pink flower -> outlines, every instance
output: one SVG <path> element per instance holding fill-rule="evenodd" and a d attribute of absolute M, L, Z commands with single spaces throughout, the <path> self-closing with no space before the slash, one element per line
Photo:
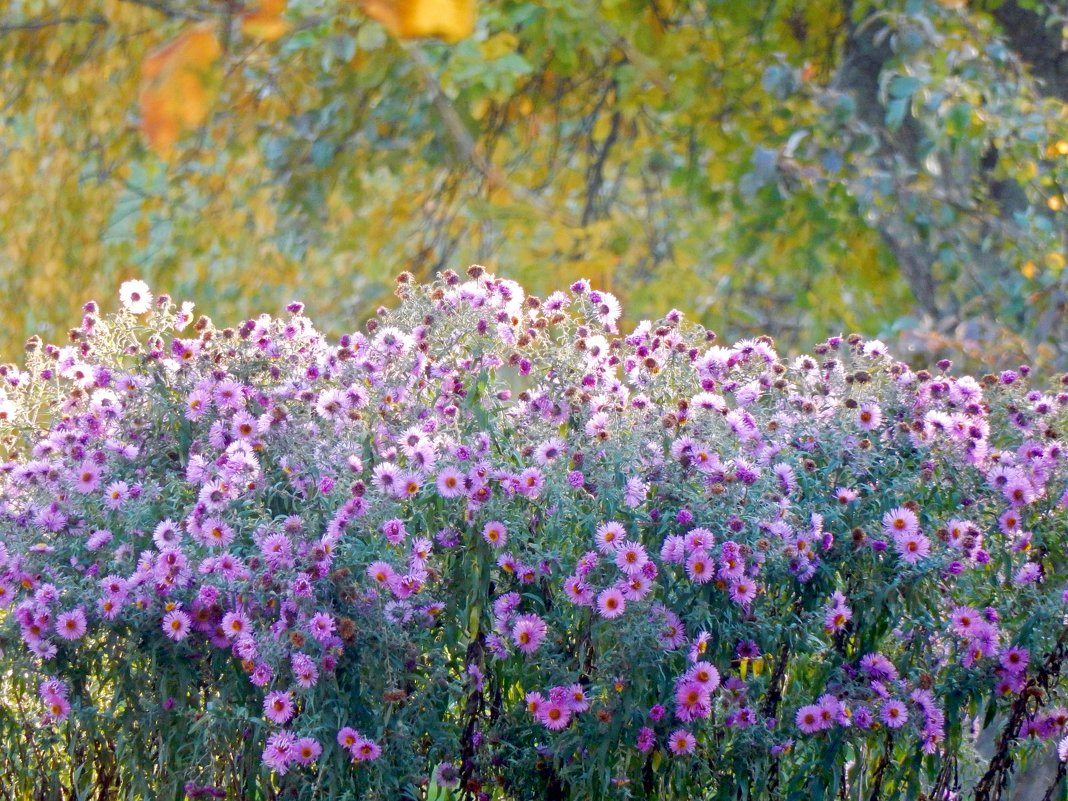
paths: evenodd
<path fill-rule="evenodd" d="M 636 743 L 637 749 L 642 753 L 647 753 L 653 749 L 656 740 L 654 730 L 648 727 L 641 727 Z"/>
<path fill-rule="evenodd" d="M 118 510 L 126 501 L 130 497 L 128 485 L 122 481 L 114 481 L 105 488 L 104 495 L 104 505 L 111 510 Z"/>
<path fill-rule="evenodd" d="M 594 597 L 592 589 L 578 576 L 570 576 L 564 580 L 563 586 L 565 594 L 572 603 L 581 606 L 592 606 Z"/>
<path fill-rule="evenodd" d="M 275 691 L 268 694 L 265 698 L 263 704 L 264 713 L 268 720 L 278 725 L 283 725 L 291 719 L 295 710 L 289 692 Z"/>
<path fill-rule="evenodd" d="M 538 692 L 531 691 L 526 693 L 524 701 L 527 709 L 531 714 L 537 717 L 542 706 L 546 701 L 543 695 Z"/>
<path fill-rule="evenodd" d="M 417 495 L 422 485 L 422 480 L 418 473 L 409 471 L 399 475 L 393 486 L 394 494 L 401 499 L 407 499 L 412 498 Z"/>
<path fill-rule="evenodd" d="M 508 539 L 507 530 L 504 524 L 498 521 L 489 521 L 483 528 L 482 535 L 486 542 L 496 548 L 502 548 L 506 544 Z"/>
<path fill-rule="evenodd" d="M 698 683 L 710 693 L 715 691 L 720 683 L 720 675 L 718 671 L 711 663 L 704 661 L 698 661 L 687 671 L 685 675 L 688 680 Z"/>
<path fill-rule="evenodd" d="M 233 639 L 247 632 L 249 628 L 249 622 L 246 616 L 240 612 L 233 611 L 225 614 L 222 620 L 222 628 L 224 636 L 228 639 Z"/>
<path fill-rule="evenodd" d="M 839 504 L 845 505 L 856 499 L 860 495 L 857 491 L 851 488 L 844 487 L 840 487 L 835 489 L 835 497 Z"/>
<path fill-rule="evenodd" d="M 883 414 L 878 404 L 874 403 L 865 403 L 860 405 L 857 415 L 858 426 L 863 430 L 870 431 L 880 426 L 883 420 Z"/>
<path fill-rule="evenodd" d="M 379 758 L 381 754 L 381 748 L 373 741 L 360 735 L 351 749 L 352 758 L 356 761 L 361 762 L 366 762 L 373 761 Z"/>
<path fill-rule="evenodd" d="M 630 541 L 621 544 L 615 554 L 615 563 L 618 568 L 629 576 L 639 575 L 648 561 L 648 555 L 643 546 L 637 542 Z"/>
<path fill-rule="evenodd" d="M 692 753 L 696 748 L 696 739 L 693 734 L 683 729 L 679 729 L 672 732 L 668 738 L 668 747 L 674 755 L 683 755 Z"/>
<path fill-rule="evenodd" d="M 1016 509 L 1010 508 L 1003 513 L 999 518 L 999 526 L 1002 532 L 1006 534 L 1012 534 L 1019 530 L 1021 526 L 1021 519 L 1019 513 Z"/>
<path fill-rule="evenodd" d="M 297 683 L 301 688 L 308 689 L 316 685 L 319 674 L 314 662 L 307 654 L 297 652 L 291 656 L 291 667 Z"/>
<path fill-rule="evenodd" d="M 852 618 L 853 614 L 851 610 L 845 603 L 845 596 L 839 592 L 835 592 L 832 598 L 832 602 L 826 610 L 824 620 L 824 627 L 827 632 L 834 633 L 843 630 Z"/>
<path fill-rule="evenodd" d="M 381 530 L 387 541 L 394 545 L 401 545 L 409 535 L 403 521 L 399 519 L 391 519 L 382 524 Z"/>
<path fill-rule="evenodd" d="M 534 614 L 525 614 L 517 617 L 512 629 L 512 639 L 517 648 L 525 654 L 533 654 L 537 650 L 547 634 L 547 627 L 544 621 L 538 616 Z"/>
<path fill-rule="evenodd" d="M 903 507 L 897 507 L 885 513 L 882 519 L 883 526 L 888 536 L 895 538 L 904 535 L 913 535 L 919 532 L 919 524 L 917 516 L 910 509 Z"/>
<path fill-rule="evenodd" d="M 625 610 L 626 602 L 622 592 L 617 587 L 609 587 L 601 592 L 597 597 L 597 604 L 598 610 L 601 616 L 607 619 L 613 619 L 622 615 Z"/>
<path fill-rule="evenodd" d="M 618 587 L 627 599 L 637 601 L 645 597 L 652 589 L 653 585 L 651 581 L 643 575 L 638 574 L 630 576 L 624 581 L 619 583 Z"/>
<path fill-rule="evenodd" d="M 57 679 L 52 678 L 42 682 L 39 687 L 39 695 L 46 708 L 45 723 L 54 723 L 63 721 L 69 716 L 70 706 L 67 696 L 68 691 L 66 685 Z"/>
<path fill-rule="evenodd" d="M 895 539 L 895 544 L 903 561 L 909 564 L 914 564 L 926 556 L 930 553 L 930 542 L 924 535 L 917 533 L 909 533 L 900 536 Z"/>
<path fill-rule="evenodd" d="M 1021 507 L 1030 503 L 1035 500 L 1035 492 L 1030 482 L 1021 475 L 1014 478 L 1008 482 L 1002 489 L 1003 494 L 1008 501 L 1015 507 Z"/>
<path fill-rule="evenodd" d="M 307 766 L 313 763 L 322 753 L 322 747 L 315 738 L 307 737 L 302 737 L 297 740 L 293 748 L 293 757 L 296 762 L 303 766 Z"/>
<path fill-rule="evenodd" d="M 446 467 L 439 472 L 436 481 L 436 487 L 439 493 L 443 498 L 450 499 L 461 497 L 465 493 L 464 474 L 454 467 Z"/>
<path fill-rule="evenodd" d="M 957 634 L 963 637 L 973 637 L 977 632 L 982 622 L 982 617 L 979 611 L 970 607 L 956 607 L 950 613 L 951 628 Z"/>
<path fill-rule="evenodd" d="M 234 531 L 227 523 L 217 518 L 205 519 L 199 529 L 198 540 L 209 547 L 223 548 L 229 545 L 234 539 Z"/>
<path fill-rule="evenodd" d="M 901 728 L 907 722 L 908 714 L 907 707 L 900 701 L 896 699 L 888 699 L 883 705 L 879 716 L 881 721 L 888 727 L 894 729 Z"/>
<path fill-rule="evenodd" d="M 103 548 L 113 540 L 113 533 L 106 529 L 101 529 L 93 532 L 86 541 L 86 548 L 90 551 L 97 551 Z"/>
<path fill-rule="evenodd" d="M 266 746 L 262 754 L 262 762 L 281 776 L 287 772 L 290 764 L 294 759 L 295 755 L 294 750 L 295 743 L 291 733 L 284 731 L 273 732 L 268 738 Z"/>
<path fill-rule="evenodd" d="M 69 701 L 64 697 L 56 695 L 45 697 L 44 702 L 47 714 L 45 722 L 52 723 L 61 722 L 67 719 L 71 709 Z"/>
<path fill-rule="evenodd" d="M 660 556 L 663 561 L 669 563 L 680 563 L 685 560 L 686 548 L 685 539 L 678 535 L 669 535 L 664 541 L 660 552 Z"/>
<path fill-rule="evenodd" d="M 686 561 L 686 568 L 687 574 L 691 580 L 702 585 L 712 580 L 714 576 L 714 565 L 707 552 L 702 549 L 699 549 L 694 551 Z"/>
<path fill-rule="evenodd" d="M 795 723 L 802 732 L 806 734 L 811 734 L 820 731 L 824 726 L 821 707 L 818 705 L 809 704 L 798 709 L 795 718 Z"/>
<path fill-rule="evenodd" d="M 658 639 L 662 647 L 666 650 L 673 650 L 681 646 L 685 641 L 685 631 L 681 619 L 673 612 L 662 607 L 658 614 L 664 619 L 658 631 Z"/>
<path fill-rule="evenodd" d="M 751 579 L 743 578 L 732 583 L 729 588 L 729 593 L 732 601 L 743 606 L 751 602 L 756 597 L 757 591 L 756 585 Z"/>
<path fill-rule="evenodd" d="M 376 561 L 369 565 L 367 569 L 367 575 L 378 584 L 384 586 L 388 586 L 392 578 L 397 575 L 393 567 L 387 563 L 382 561 Z"/>
<path fill-rule="evenodd" d="M 616 522 L 609 522 L 601 525 L 596 529 L 595 538 L 598 550 L 605 554 L 612 554 L 623 541 L 626 535 L 626 532 L 622 525 Z"/>
<path fill-rule="evenodd" d="M 680 721 L 688 722 L 695 719 L 707 717 L 710 712 L 711 694 L 706 686 L 696 681 L 684 680 L 677 684 L 675 694 L 676 716 Z"/>
<path fill-rule="evenodd" d="M 1029 660 L 1029 653 L 1026 648 L 1018 647 L 1013 647 L 1004 650 L 1000 656 L 1000 663 L 1007 672 L 1014 675 L 1025 673 Z"/>
<path fill-rule="evenodd" d="M 192 620 L 188 614 L 181 610 L 175 609 L 164 616 L 162 623 L 162 629 L 167 636 L 173 640 L 178 641 L 185 639 L 189 632 L 192 624 Z"/>
<path fill-rule="evenodd" d="M 56 631 L 59 636 L 67 640 L 73 641 L 81 638 L 86 633 L 87 627 L 86 619 L 83 607 L 79 606 L 72 610 L 59 615 L 56 620 Z"/>
<path fill-rule="evenodd" d="M 309 622 L 308 627 L 314 638 L 321 644 L 326 644 L 331 638 L 335 629 L 335 623 L 332 616 L 325 612 L 318 612 L 312 616 Z"/>
<path fill-rule="evenodd" d="M 360 734 L 354 728 L 346 726 L 339 730 L 337 736 L 337 741 L 339 745 L 347 750 L 351 751 L 360 738 Z"/>
<path fill-rule="evenodd" d="M 540 706 L 537 714 L 537 718 L 540 723 L 548 729 L 552 731 L 559 731 L 565 728 L 571 720 L 572 711 L 565 703 L 552 701 L 550 700 Z"/>
<path fill-rule="evenodd" d="M 688 550 L 693 551 L 701 549 L 706 550 L 714 544 L 715 539 L 713 534 L 709 529 L 702 527 L 697 527 L 690 530 L 684 537 L 685 546 Z"/>
<path fill-rule="evenodd" d="M 528 498 L 537 498 L 540 494 L 545 484 L 545 480 L 540 470 L 534 467 L 531 467 L 524 470 L 519 476 L 518 481 L 520 492 Z"/>
<path fill-rule="evenodd" d="M 102 471 L 100 467 L 91 461 L 85 461 L 75 470 L 75 488 L 79 493 L 88 494 L 96 491 L 100 484 Z"/>
<path fill-rule="evenodd" d="M 586 693 L 585 688 L 580 684 L 576 683 L 571 685 L 566 688 L 567 694 L 567 703 L 570 709 L 575 712 L 582 712 L 588 710 L 590 705 Z"/>

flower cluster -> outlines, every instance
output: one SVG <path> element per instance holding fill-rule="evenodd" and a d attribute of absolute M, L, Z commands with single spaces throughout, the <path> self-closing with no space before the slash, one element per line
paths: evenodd
<path fill-rule="evenodd" d="M 422 287 L 402 275 L 399 305 L 333 341 L 316 330 L 298 303 L 227 329 L 135 281 L 122 285 L 120 312 L 106 316 L 91 302 L 65 346 L 28 342 L 26 366 L 0 365 L 0 626 L 7 697 L 21 699 L 11 712 L 47 743 L 74 736 L 95 744 L 85 770 L 99 782 L 144 774 L 144 752 L 121 732 L 136 731 L 157 750 L 151 794 L 205 796 L 232 785 L 303 799 L 328 785 L 343 799 L 397 798 L 427 783 L 482 798 L 601 797 L 623 786 L 632 797 L 713 796 L 744 781 L 755 798 L 777 783 L 786 795 L 879 784 L 945 791 L 970 737 L 989 724 L 1014 727 L 1000 742 L 1021 758 L 1068 734 L 1062 705 L 1068 506 L 1068 392 L 1035 388 L 1026 367 L 976 379 L 896 362 L 879 341 L 832 336 L 811 354 L 782 359 L 767 337 L 726 345 L 676 311 L 620 334 L 618 301 L 583 281 L 541 300 L 478 267 Z M 52 768 L 43 760 L 0 766 L 26 788 Z"/>

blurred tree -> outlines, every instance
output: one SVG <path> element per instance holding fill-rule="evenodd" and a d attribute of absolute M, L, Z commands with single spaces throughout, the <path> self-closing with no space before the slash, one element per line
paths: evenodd
<path fill-rule="evenodd" d="M 1028 359 L 1066 366 L 1065 215 L 1068 142 L 1064 129 L 1068 63 L 1061 18 L 1052 3 L 1014 1 L 698 0 L 504 0 L 473 7 L 452 0 L 312 0 L 14 0 L 0 16 L 0 287 L 11 300 L 0 349 L 11 357 L 26 334 L 71 322 L 75 305 L 135 275 L 232 319 L 302 297 L 315 317 L 337 330 L 355 328 L 359 314 L 390 297 L 390 276 L 405 268 L 420 275 L 477 261 L 542 293 L 583 275 L 621 296 L 631 321 L 678 306 L 728 337 L 770 333 L 789 349 L 846 329 L 903 337 L 906 349 L 962 355 L 974 366 Z M 436 35 L 447 41 L 393 38 Z"/>

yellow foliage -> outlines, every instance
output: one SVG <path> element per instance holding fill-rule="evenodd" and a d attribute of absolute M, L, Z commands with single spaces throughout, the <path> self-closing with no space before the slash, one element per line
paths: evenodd
<path fill-rule="evenodd" d="M 204 22 L 190 28 L 171 41 L 149 54 L 141 65 L 143 82 L 140 97 L 143 131 L 151 147 L 164 156 L 170 153 L 182 130 L 199 126 L 206 118 L 215 89 L 214 69 L 221 54 L 220 46 L 212 25 Z"/>
<path fill-rule="evenodd" d="M 363 11 L 370 17 L 383 24 L 391 34 L 400 39 L 429 38 L 437 37 L 453 43 L 470 36 L 474 29 L 475 19 L 475 0 L 358 0 Z"/>
<path fill-rule="evenodd" d="M 480 51 L 483 59 L 487 61 L 492 61 L 500 58 L 505 54 L 516 51 L 518 44 L 518 39 L 514 33 L 508 32 L 501 32 L 490 37 L 480 44 Z"/>
<path fill-rule="evenodd" d="M 285 35 L 290 29 L 290 24 L 281 16 L 286 6 L 286 0 L 262 0 L 256 10 L 242 15 L 241 22 L 241 30 L 247 36 L 269 42 L 273 42 Z"/>

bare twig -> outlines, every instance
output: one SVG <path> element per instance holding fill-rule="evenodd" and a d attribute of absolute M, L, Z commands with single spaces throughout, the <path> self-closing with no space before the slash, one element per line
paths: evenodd
<path fill-rule="evenodd" d="M 205 17 L 202 13 L 174 7 L 163 0 L 122 0 L 120 1 L 141 6 L 151 9 L 171 19 L 176 19 L 203 20 Z"/>
<path fill-rule="evenodd" d="M 109 24 L 106 18 L 99 14 L 95 14 L 85 17 L 63 17 L 48 19 L 29 20 L 24 22 L 4 23 L 0 24 L 0 34 L 19 31 L 34 31 L 67 24 L 89 24 L 106 28 Z"/>
<path fill-rule="evenodd" d="M 1053 801 L 1055 791 L 1064 779 L 1066 775 L 1066 770 L 1068 770 L 1068 763 L 1060 761 L 1056 775 L 1052 783 L 1043 797 L 1043 801 Z"/>
<path fill-rule="evenodd" d="M 1062 665 L 1068 655 L 1068 626 L 1062 630 L 1055 644 L 1036 674 L 1018 695 L 1012 707 L 1011 713 L 998 740 L 997 750 L 989 765 L 988 769 L 976 786 L 975 801 L 997 801 L 1001 798 L 1014 765 L 1012 747 L 1019 736 L 1021 724 L 1028 712 L 1029 699 L 1035 698 L 1037 706 L 1041 707 L 1050 683 L 1059 677 Z"/>
<path fill-rule="evenodd" d="M 429 60 L 423 50 L 416 45 L 408 45 L 406 49 L 430 92 L 432 101 L 461 156 L 483 176 L 490 186 L 504 189 L 510 194 L 537 208 L 542 213 L 551 216 L 572 227 L 577 227 L 577 223 L 559 209 L 550 207 L 545 201 L 525 188 L 512 184 L 479 150 L 475 140 L 440 84 Z"/>

